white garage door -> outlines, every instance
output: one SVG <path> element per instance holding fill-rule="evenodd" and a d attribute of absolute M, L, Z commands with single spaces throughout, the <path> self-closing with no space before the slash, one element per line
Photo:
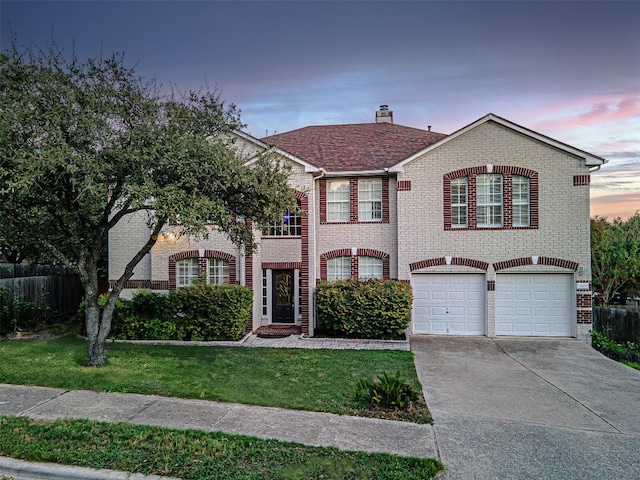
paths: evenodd
<path fill-rule="evenodd" d="M 412 316 L 414 333 L 422 334 L 485 335 L 485 298 L 486 282 L 484 274 L 413 274 L 411 282 L 413 289 L 414 300 Z"/>
<path fill-rule="evenodd" d="M 499 274 L 496 277 L 496 335 L 532 336 L 572 336 L 572 313 L 574 309 L 573 274 Z"/>

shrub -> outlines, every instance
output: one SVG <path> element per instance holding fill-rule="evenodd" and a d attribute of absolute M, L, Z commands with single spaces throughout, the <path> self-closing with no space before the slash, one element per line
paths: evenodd
<path fill-rule="evenodd" d="M 329 335 L 366 338 L 392 339 L 403 335 L 410 322 L 411 314 L 412 294 L 410 285 L 396 281 L 383 281 L 350 279 L 350 280 L 320 283 L 316 290 L 316 302 L 320 329 L 325 331 Z"/>
<path fill-rule="evenodd" d="M 370 380 L 362 379 L 357 383 L 355 397 L 356 401 L 364 403 L 370 408 L 397 409 L 408 409 L 412 402 L 418 400 L 418 394 L 412 387 L 407 380 L 401 377 L 399 371 L 393 377 L 384 371 L 381 377 Z"/>
<path fill-rule="evenodd" d="M 243 337 L 247 322 L 251 315 L 253 296 L 252 290 L 248 287 L 236 285 L 212 285 L 202 282 L 197 282 L 196 284 L 178 289 L 170 294 L 172 303 L 185 333 L 185 339 L 192 340 L 237 340 Z"/>
<path fill-rule="evenodd" d="M 0 288 L 0 335 L 1 335 L 24 328 L 31 328 L 35 326 L 42 320 L 46 318 L 49 308 L 47 305 L 37 305 L 28 301 L 21 301 L 17 294 L 15 296 L 9 288 Z"/>
<path fill-rule="evenodd" d="M 131 300 L 118 298 L 112 321 L 111 337 L 119 339 L 158 340 L 188 340 L 199 341 L 222 340 L 237 340 L 243 337 L 247 322 L 251 315 L 252 305 L 252 292 L 250 288 L 236 285 L 211 285 L 198 281 L 196 284 L 173 291 L 168 295 L 141 289 Z M 105 307 L 108 293 L 99 297 L 99 307 Z M 84 320 L 84 301 L 80 306 L 79 317 Z"/>

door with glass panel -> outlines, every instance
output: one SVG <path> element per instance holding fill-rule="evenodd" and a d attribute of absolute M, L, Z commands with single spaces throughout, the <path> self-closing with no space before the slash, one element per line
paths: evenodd
<path fill-rule="evenodd" d="M 294 270 L 273 270 L 272 275 L 272 292 L 273 296 L 272 301 L 273 310 L 272 323 L 294 323 L 295 319 L 295 303 L 294 280 Z"/>

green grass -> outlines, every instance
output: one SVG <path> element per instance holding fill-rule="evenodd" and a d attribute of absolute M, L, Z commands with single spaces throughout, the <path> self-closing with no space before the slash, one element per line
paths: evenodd
<path fill-rule="evenodd" d="M 354 400 L 357 380 L 380 375 L 385 371 L 398 372 L 420 393 L 421 387 L 416 375 L 412 352 L 387 350 L 370 351 L 362 350 L 328 350 L 150 345 L 108 343 L 107 366 L 100 368 L 85 367 L 85 344 L 82 339 L 65 337 L 53 341 L 22 341 L 0 342 L 0 381 L 4 383 L 45 386 L 69 389 L 148 394 L 186 398 L 192 398 L 345 414 L 366 414 Z M 420 423 L 432 421 L 423 401 L 417 409 L 395 418 Z"/>
<path fill-rule="evenodd" d="M 444 467 L 438 460 L 401 457 L 387 454 L 342 451 L 336 448 L 310 447 L 297 444 L 232 435 L 216 432 L 182 431 L 117 423 L 111 424 L 83 420 L 38 421 L 21 417 L 0 417 L 0 454 L 32 461 L 40 461 L 96 468 L 104 468 L 144 474 L 164 475 L 189 479 L 340 479 L 412 480 L 431 479 Z"/>

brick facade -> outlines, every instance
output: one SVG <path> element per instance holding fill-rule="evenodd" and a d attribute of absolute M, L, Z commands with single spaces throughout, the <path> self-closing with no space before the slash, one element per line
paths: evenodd
<path fill-rule="evenodd" d="M 297 280 L 296 323 L 305 334 L 313 335 L 314 326 L 313 309 L 315 284 L 327 277 L 327 260 L 339 256 L 350 257 L 350 276 L 358 277 L 360 255 L 383 259 L 383 278 L 411 282 L 411 275 L 419 272 L 454 273 L 480 273 L 486 276 L 486 295 L 487 335 L 495 335 L 495 300 L 496 276 L 505 273 L 556 273 L 573 274 L 576 282 L 574 320 L 578 335 L 591 323 L 591 286 L 589 228 L 589 188 L 574 188 L 590 185 L 588 167 L 574 155 L 498 123 L 487 121 L 434 148 L 415 155 L 400 167 L 359 176 L 352 173 L 341 177 L 312 169 L 288 159 L 291 168 L 290 183 L 306 215 L 301 217 L 301 236 L 264 237 L 255 229 L 257 247 L 252 251 L 242 252 L 212 225 L 208 239 L 178 237 L 172 225 L 166 228 L 151 251 L 136 268 L 124 296 L 131 295 L 138 287 L 167 291 L 176 287 L 176 261 L 182 258 L 199 258 L 199 271 L 205 270 L 207 258 L 220 258 L 229 261 L 229 282 L 250 286 L 255 291 L 253 313 L 247 332 L 271 323 L 270 300 L 263 306 L 264 284 L 270 289 L 270 271 L 283 269 L 294 270 Z M 110 232 L 109 269 L 111 283 L 121 275 L 128 260 L 148 238 L 145 214 L 139 213 L 126 218 Z M 492 228 L 478 227 L 476 176 L 489 173 L 502 174 L 503 226 Z M 358 182 L 360 178 L 380 178 L 382 187 L 382 221 L 360 222 L 358 216 Z M 327 182 L 334 179 L 349 181 L 349 220 L 345 222 L 327 222 Z M 513 179 L 515 175 L 529 178 L 529 226 L 513 226 Z M 462 228 L 451 225 L 451 180 L 467 176 L 467 203 L 468 225 Z M 246 140 L 247 148 L 260 149 Z"/>

